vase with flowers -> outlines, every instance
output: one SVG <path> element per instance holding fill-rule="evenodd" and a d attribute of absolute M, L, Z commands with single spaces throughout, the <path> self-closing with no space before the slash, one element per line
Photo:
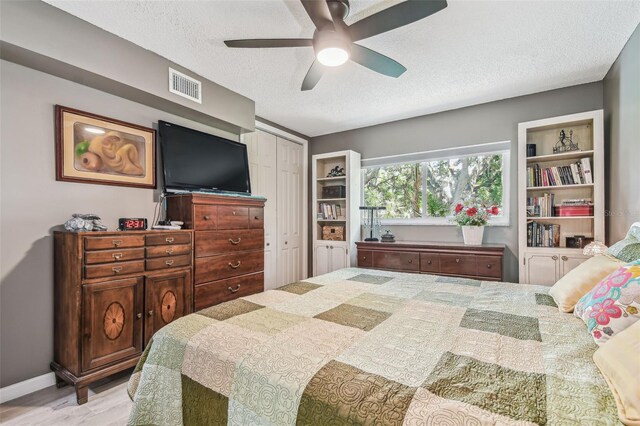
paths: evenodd
<path fill-rule="evenodd" d="M 464 243 L 466 245 L 478 245 L 482 244 L 484 228 L 490 217 L 499 214 L 499 210 L 497 206 L 487 207 L 475 202 L 458 203 L 455 208 L 452 220 L 462 228 Z"/>

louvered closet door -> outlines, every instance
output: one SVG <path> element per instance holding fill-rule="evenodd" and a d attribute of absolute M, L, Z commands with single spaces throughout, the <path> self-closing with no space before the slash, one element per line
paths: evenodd
<path fill-rule="evenodd" d="M 303 149 L 301 145 L 277 137 L 277 193 L 278 201 L 277 214 L 278 252 L 277 261 L 278 265 L 277 280 L 279 286 L 300 280 L 302 276 L 302 215 Z"/>
<path fill-rule="evenodd" d="M 276 216 L 277 202 L 277 147 L 276 136 L 259 130 L 243 136 L 243 140 L 247 145 L 250 168 L 250 174 L 252 190 L 252 194 L 266 197 L 267 199 L 264 210 L 265 253 L 264 274 L 264 284 L 265 290 L 277 288 L 277 263 L 276 259 L 277 249 L 277 220 Z"/>

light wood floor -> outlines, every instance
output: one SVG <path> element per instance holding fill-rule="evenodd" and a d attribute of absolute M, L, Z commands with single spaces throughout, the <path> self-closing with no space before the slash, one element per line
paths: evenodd
<path fill-rule="evenodd" d="M 78 407 L 73 387 L 69 386 L 59 389 L 53 386 L 41 390 L 5 403 L 0 406 L 0 424 L 5 425 L 44 425 L 49 426 L 66 425 L 89 425 L 93 426 L 114 425 L 126 425 L 132 404 L 126 392 L 127 383 L 131 369 L 112 378 L 97 382 L 89 388 L 89 402 Z"/>

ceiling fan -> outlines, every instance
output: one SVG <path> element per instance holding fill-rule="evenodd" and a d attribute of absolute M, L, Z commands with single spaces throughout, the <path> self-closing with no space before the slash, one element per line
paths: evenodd
<path fill-rule="evenodd" d="M 393 59 L 355 43 L 359 41 L 411 23 L 427 17 L 447 7 L 447 0 L 408 0 L 383 10 L 349 25 L 345 24 L 344 20 L 348 15 L 350 9 L 348 0 L 300 0 L 316 28 L 312 39 L 262 39 L 228 40 L 224 42 L 228 47 L 237 48 L 313 47 L 316 57 L 303 81 L 301 90 L 305 91 L 313 89 L 322 76 L 324 70 L 323 66 L 335 67 L 343 64 L 349 59 L 363 66 L 381 74 L 397 78 L 406 71 L 405 67 Z"/>

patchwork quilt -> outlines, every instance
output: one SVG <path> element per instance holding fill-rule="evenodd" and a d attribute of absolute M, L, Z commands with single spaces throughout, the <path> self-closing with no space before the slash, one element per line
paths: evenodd
<path fill-rule="evenodd" d="M 591 358 L 597 347 L 579 319 L 558 310 L 546 287 L 349 268 L 208 308 L 180 319 L 158 331 L 146 349 L 129 383 L 129 393 L 134 402 L 129 423 L 137 425 L 346 425 L 367 424 L 386 425 L 570 425 L 598 425 L 619 424 L 614 399 Z"/>

